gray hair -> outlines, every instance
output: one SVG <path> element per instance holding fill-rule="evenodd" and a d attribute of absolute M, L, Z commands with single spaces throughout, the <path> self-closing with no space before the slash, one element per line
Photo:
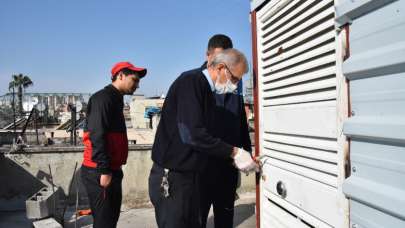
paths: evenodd
<path fill-rule="evenodd" d="M 245 67 L 245 72 L 243 73 L 247 73 L 249 69 L 248 63 L 246 58 L 244 54 L 236 49 L 232 48 L 230 48 L 222 51 L 214 55 L 214 56 L 212 60 L 210 66 L 214 67 L 221 63 L 225 64 L 227 67 L 232 68 L 242 63 Z"/>

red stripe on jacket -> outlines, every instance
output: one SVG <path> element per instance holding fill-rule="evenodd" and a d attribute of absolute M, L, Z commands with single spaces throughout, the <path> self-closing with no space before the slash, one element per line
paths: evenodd
<path fill-rule="evenodd" d="M 126 163 L 128 155 L 128 141 L 126 133 L 116 132 L 110 132 L 106 134 L 106 148 L 108 153 L 110 157 L 110 167 L 112 170 L 116 170 Z M 92 143 L 90 138 L 90 134 L 88 131 L 83 133 L 84 154 L 83 158 L 83 165 L 93 168 L 97 168 L 97 163 L 92 160 L 92 156 L 93 152 L 92 147 Z"/>

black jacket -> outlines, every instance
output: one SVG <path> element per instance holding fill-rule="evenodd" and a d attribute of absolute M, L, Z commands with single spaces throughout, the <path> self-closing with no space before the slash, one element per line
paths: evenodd
<path fill-rule="evenodd" d="M 215 132 L 214 136 L 218 137 L 227 143 L 237 147 L 242 148 L 247 151 L 251 151 L 251 142 L 249 134 L 247 119 L 244 105 L 244 101 L 242 93 L 242 80 L 238 84 L 238 89 L 234 93 L 218 94 L 214 93 L 216 103 L 215 114 Z M 207 64 L 206 62 L 201 66 L 202 70 L 207 69 Z"/>
<path fill-rule="evenodd" d="M 215 110 L 215 132 L 214 136 L 219 138 L 225 142 L 234 146 L 242 148 L 247 151 L 251 151 L 251 142 L 249 134 L 247 121 L 242 92 L 242 82 L 239 82 L 237 91 L 234 93 L 218 94 L 214 93 L 216 103 Z M 225 159 L 218 159 L 214 157 L 209 157 L 206 166 L 204 167 L 203 174 L 204 183 L 210 183 L 203 188 L 212 188 L 214 185 L 223 187 L 227 185 L 236 186 L 238 172 L 233 163 L 233 159 L 223 160 Z M 206 70 L 206 63 L 204 63 L 201 68 Z"/>
<path fill-rule="evenodd" d="M 128 156 L 128 144 L 125 121 L 123 113 L 123 96 L 116 88 L 111 85 L 109 85 L 91 96 L 87 107 L 86 124 L 83 135 L 83 142 L 85 147 L 84 154 L 83 165 L 92 168 L 96 168 L 101 173 L 110 173 L 111 171 L 120 169 L 121 165 L 125 164 Z"/>
<path fill-rule="evenodd" d="M 156 134 L 152 150 L 152 160 L 160 166 L 169 169 L 179 171 L 199 171 L 204 167 L 208 156 L 211 156 L 223 159 L 229 159 L 231 155 L 233 147 L 215 136 L 215 98 L 209 84 L 200 67 L 193 70 L 182 73 L 173 83 L 170 87 L 163 106 L 159 125 Z"/>

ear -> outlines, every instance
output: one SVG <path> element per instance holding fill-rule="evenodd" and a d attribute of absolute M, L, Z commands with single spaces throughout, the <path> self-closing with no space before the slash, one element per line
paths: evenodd
<path fill-rule="evenodd" d="M 221 70 L 225 67 L 221 64 L 218 64 L 216 67 L 216 71 L 218 72 L 218 75 L 222 75 L 220 74 Z"/>
<path fill-rule="evenodd" d="M 123 78 L 123 73 L 121 72 L 119 72 L 117 76 L 117 79 L 122 80 Z"/>
<path fill-rule="evenodd" d="M 218 64 L 217 67 L 219 70 L 220 70 L 225 67 L 224 62 L 223 64 L 222 62 Z"/>

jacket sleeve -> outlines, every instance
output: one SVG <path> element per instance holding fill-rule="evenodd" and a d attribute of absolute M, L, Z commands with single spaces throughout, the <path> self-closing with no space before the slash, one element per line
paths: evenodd
<path fill-rule="evenodd" d="M 88 126 L 88 130 L 90 133 L 90 137 L 92 144 L 92 160 L 97 163 L 97 169 L 99 173 L 106 174 L 111 173 L 110 166 L 110 156 L 106 148 L 106 138 L 107 128 L 109 124 L 108 122 L 110 113 L 109 112 L 109 106 L 107 100 L 99 96 L 91 100 L 91 111 L 87 121 Z"/>
<path fill-rule="evenodd" d="M 240 117 L 241 123 L 241 137 L 242 145 L 243 149 L 247 151 L 252 152 L 252 146 L 250 137 L 249 130 L 246 113 L 244 105 L 244 100 L 242 96 L 241 97 L 240 101 L 241 105 L 241 119 Z"/>
<path fill-rule="evenodd" d="M 206 153 L 211 156 L 221 157 L 226 159 L 231 157 L 233 147 L 208 133 L 205 123 L 204 116 L 204 105 L 205 101 L 204 94 L 204 90 L 198 82 L 198 80 L 185 80 L 185 82 L 179 83 L 176 89 L 177 121 L 179 132 L 182 142 L 190 146 L 194 149 L 202 153 Z"/>

